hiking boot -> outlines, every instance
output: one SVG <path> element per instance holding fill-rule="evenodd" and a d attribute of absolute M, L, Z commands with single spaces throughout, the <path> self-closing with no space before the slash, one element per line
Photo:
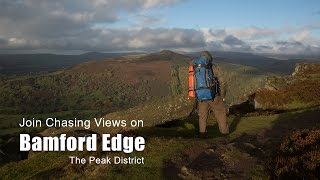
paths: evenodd
<path fill-rule="evenodd" d="M 205 139 L 209 138 L 206 132 L 200 132 L 195 136 L 198 138 Z"/>

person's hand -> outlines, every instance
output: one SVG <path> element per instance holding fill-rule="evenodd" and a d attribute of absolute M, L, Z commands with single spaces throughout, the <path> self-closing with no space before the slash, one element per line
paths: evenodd
<path fill-rule="evenodd" d="M 214 99 L 215 102 L 219 102 L 223 101 L 223 98 L 220 96 L 216 96 Z"/>

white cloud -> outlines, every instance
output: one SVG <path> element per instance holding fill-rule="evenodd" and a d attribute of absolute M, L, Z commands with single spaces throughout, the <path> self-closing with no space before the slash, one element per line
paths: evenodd
<path fill-rule="evenodd" d="M 227 34 L 226 33 L 225 29 L 217 29 L 203 28 L 199 29 L 201 30 L 204 35 L 207 42 L 216 41 L 220 41 L 224 39 Z"/>
<path fill-rule="evenodd" d="M 179 2 L 179 0 L 145 0 L 144 5 L 145 8 L 152 8 L 160 5 L 161 6 L 165 6 Z"/>
<path fill-rule="evenodd" d="M 153 8 L 167 6 L 184 1 L 184 0 L 96 0 L 89 1 L 85 0 L 0 0 L 0 47 L 2 51 L 9 50 L 29 50 L 46 49 L 53 50 L 106 51 L 126 51 L 171 49 L 176 50 L 193 51 L 205 49 L 212 50 L 253 52 L 284 53 L 320 53 L 320 40 L 313 35 L 314 29 L 319 30 L 320 26 L 293 27 L 275 28 L 257 27 L 216 29 L 204 27 L 199 29 L 171 28 L 161 28 L 167 22 L 160 15 L 150 13 Z M 126 28 L 111 28 L 111 24 L 125 20 L 127 23 Z"/>
<path fill-rule="evenodd" d="M 307 30 L 304 30 L 293 35 L 292 39 L 295 41 L 304 41 L 310 38 L 310 32 L 311 34 L 310 30 L 306 29 Z"/>
<path fill-rule="evenodd" d="M 246 28 L 227 28 L 225 29 L 226 33 L 230 34 L 237 37 L 242 37 L 242 39 L 245 39 L 250 40 L 262 38 L 267 37 L 276 36 L 279 31 L 274 29 L 268 28 L 250 27 Z"/>

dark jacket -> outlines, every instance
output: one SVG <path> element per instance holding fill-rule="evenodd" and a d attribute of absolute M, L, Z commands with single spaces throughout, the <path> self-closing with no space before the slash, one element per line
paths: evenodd
<path fill-rule="evenodd" d="M 218 83 L 219 94 L 220 94 L 222 98 L 225 98 L 226 92 L 226 84 L 223 78 L 222 74 L 223 74 L 220 67 L 215 64 L 213 64 L 212 68 L 213 72 L 217 79 Z"/>

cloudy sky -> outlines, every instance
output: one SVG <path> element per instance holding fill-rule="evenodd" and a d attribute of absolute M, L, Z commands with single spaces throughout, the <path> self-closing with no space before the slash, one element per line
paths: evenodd
<path fill-rule="evenodd" d="M 261 0 L 226 0 L 222 1 L 212 0 L 0 0 L 0 53 L 31 53 L 38 52 L 75 53 L 92 51 L 109 52 L 134 51 L 155 51 L 166 49 L 181 51 L 196 51 L 200 50 L 233 51 L 261 53 L 294 54 L 320 55 L 320 0 L 271 0 L 267 1 Z"/>

